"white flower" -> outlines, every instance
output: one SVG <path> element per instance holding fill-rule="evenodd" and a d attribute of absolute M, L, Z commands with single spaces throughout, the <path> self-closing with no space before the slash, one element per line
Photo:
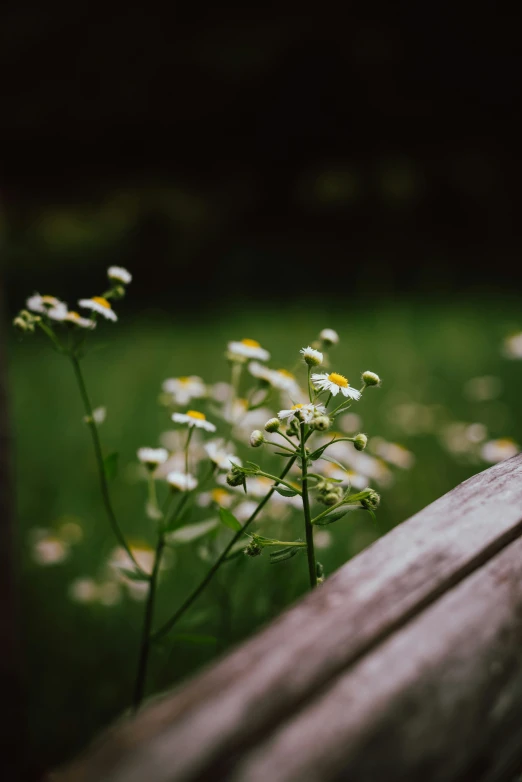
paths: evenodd
<path fill-rule="evenodd" d="M 101 406 L 93 410 L 92 417 L 85 415 L 83 419 L 85 423 L 91 423 L 92 420 L 95 424 L 100 424 L 104 422 L 106 418 L 106 407 Z"/>
<path fill-rule="evenodd" d="M 221 381 L 214 384 L 211 389 L 211 395 L 214 400 L 222 403 L 227 401 L 231 396 L 233 392 L 232 386 L 229 383 Z"/>
<path fill-rule="evenodd" d="M 169 455 L 167 450 L 163 448 L 158 448 L 156 449 L 147 447 L 143 447 L 137 450 L 137 455 L 140 462 L 150 467 L 155 467 L 167 461 Z"/>
<path fill-rule="evenodd" d="M 136 567 L 126 550 L 122 547 L 116 547 L 112 552 L 108 562 L 109 566 L 120 580 L 124 582 L 129 580 L 127 576 L 120 570 L 123 568 L 135 571 Z M 147 574 L 151 574 L 154 562 L 155 552 L 148 544 L 140 542 L 130 543 L 130 549 L 139 567 Z"/>
<path fill-rule="evenodd" d="M 358 414 L 354 413 L 346 413 L 339 418 L 336 423 L 339 427 L 344 433 L 351 434 L 361 430 L 362 428 L 362 420 Z"/>
<path fill-rule="evenodd" d="M 116 281 L 125 285 L 130 283 L 132 280 L 132 275 L 125 268 L 116 266 L 110 266 L 107 271 L 108 278 L 112 281 Z"/>
<path fill-rule="evenodd" d="M 91 603 L 96 601 L 98 597 L 98 588 L 96 583 L 93 579 L 85 577 L 80 577 L 72 581 L 69 586 L 68 591 L 69 597 L 74 601 L 80 603 Z"/>
<path fill-rule="evenodd" d="M 166 477 L 167 482 L 171 487 L 180 491 L 191 491 L 197 487 L 197 480 L 191 475 L 175 471 L 171 471 Z"/>
<path fill-rule="evenodd" d="M 297 415 L 298 419 L 304 421 L 302 422 L 308 423 L 313 419 L 315 415 L 320 415 L 324 413 L 325 409 L 324 405 L 320 404 L 315 405 L 311 403 L 306 404 L 294 404 L 291 409 L 282 410 L 278 413 L 278 417 L 282 420 L 292 421 Z"/>
<path fill-rule="evenodd" d="M 187 377 L 171 378 L 164 381 L 162 388 L 164 392 L 172 395 L 176 404 L 185 405 L 193 398 L 200 398 L 206 396 L 206 387 L 202 379 L 196 376 L 185 376 Z"/>
<path fill-rule="evenodd" d="M 320 529 L 319 530 L 315 529 L 314 532 L 314 544 L 317 549 L 325 549 L 329 547 L 332 543 L 332 534 L 328 530 Z"/>
<path fill-rule="evenodd" d="M 53 320 L 62 321 L 66 318 L 68 309 L 66 304 L 53 296 L 42 296 L 37 293 L 27 299 L 26 303 L 27 309 L 46 315 Z"/>
<path fill-rule="evenodd" d="M 204 445 L 205 450 L 212 461 L 222 470 L 230 470 L 231 466 L 231 460 L 241 465 L 241 460 L 231 452 L 227 452 L 219 442 L 214 440 L 209 442 Z"/>
<path fill-rule="evenodd" d="M 256 340 L 250 339 L 244 339 L 240 341 L 232 341 L 228 343 L 228 352 L 233 356 L 237 356 L 243 359 L 256 359 L 262 361 L 268 361 L 270 358 L 270 353 L 261 347 L 261 346 Z"/>
<path fill-rule="evenodd" d="M 316 350 L 309 346 L 308 347 L 301 349 L 300 352 L 303 356 L 303 359 L 307 365 L 312 366 L 320 366 L 323 361 L 323 355 L 320 351 Z"/>
<path fill-rule="evenodd" d="M 522 359 L 522 332 L 521 332 L 510 335 L 504 341 L 504 353 L 508 358 L 515 359 Z"/>
<path fill-rule="evenodd" d="M 212 491 L 200 493 L 197 499 L 197 504 L 201 507 L 206 507 L 214 503 L 215 503 L 221 507 L 229 508 L 234 502 L 236 498 L 232 493 L 221 487 L 217 487 L 211 490 Z"/>
<path fill-rule="evenodd" d="M 215 432 L 216 428 L 214 424 L 206 420 L 206 416 L 201 412 L 193 410 L 188 410 L 186 414 L 178 413 L 172 413 L 172 420 L 177 423 L 186 424 L 190 427 L 202 428 L 210 432 Z"/>
<path fill-rule="evenodd" d="M 70 551 L 69 547 L 65 542 L 54 536 L 50 536 L 36 541 L 33 546 L 32 555 L 35 562 L 41 566 L 58 564 L 64 561 L 69 555 Z"/>
<path fill-rule="evenodd" d="M 312 374 L 311 378 L 315 387 L 319 389 L 329 391 L 334 397 L 340 392 L 346 397 L 356 400 L 360 399 L 361 393 L 356 389 L 350 386 L 346 377 L 334 372 L 329 374 L 324 373 L 322 374 Z"/>
<path fill-rule="evenodd" d="M 109 301 L 102 297 L 96 296 L 91 298 L 78 300 L 78 304 L 82 307 L 94 311 L 111 321 L 117 321 L 117 317 L 115 313 L 112 309 Z"/>
<path fill-rule="evenodd" d="M 284 369 L 275 370 L 267 367 L 253 360 L 248 366 L 249 372 L 255 377 L 268 383 L 273 387 L 279 390 L 287 392 L 292 397 L 300 396 L 300 390 L 296 380 L 293 374 Z"/>
<path fill-rule="evenodd" d="M 335 330 L 326 328 L 320 332 L 319 337 L 324 342 L 330 345 L 334 345 L 338 344 L 339 340 L 339 336 Z"/>
<path fill-rule="evenodd" d="M 63 320 L 71 323 L 81 328 L 89 329 L 93 329 L 96 327 L 96 323 L 93 319 L 85 318 L 81 317 L 78 312 L 72 311 L 68 311 L 63 319 Z"/>
<path fill-rule="evenodd" d="M 414 454 L 402 446 L 396 443 L 388 442 L 379 436 L 371 439 L 371 446 L 376 455 L 385 461 L 401 469 L 408 469 L 412 468 L 415 462 L 415 458 Z"/>
<path fill-rule="evenodd" d="M 493 463 L 497 463 L 513 456 L 520 452 L 519 446 L 510 438 L 503 438 L 489 441 L 482 446 L 481 453 L 483 459 L 488 462 Z"/>

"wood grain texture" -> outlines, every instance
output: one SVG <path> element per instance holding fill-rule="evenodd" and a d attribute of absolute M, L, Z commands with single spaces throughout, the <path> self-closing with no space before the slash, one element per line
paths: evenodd
<path fill-rule="evenodd" d="M 251 779 L 244 774 L 258 774 L 260 760 L 254 747 L 278 747 L 288 740 L 286 730 L 304 719 L 340 679 L 370 659 L 412 625 L 475 577 L 479 579 L 496 557 L 522 535 L 522 456 L 517 456 L 470 479 L 385 536 L 334 574 L 327 582 L 280 617 L 273 624 L 192 681 L 148 707 L 134 720 L 117 725 L 86 754 L 67 770 L 62 779 L 77 782 L 105 779 L 111 782 L 159 782 L 227 778 L 234 772 L 237 779 Z M 315 744 L 304 733 L 299 748 L 304 758 Z M 419 686 L 415 677 L 423 672 L 418 666 L 411 666 L 410 690 Z M 271 769 L 268 780 L 294 779 Z M 468 647 L 481 643 L 482 637 L 469 634 Z M 343 753 L 326 773 L 337 774 Z M 372 692 L 372 700 L 378 705 L 380 693 Z M 406 656 L 413 654 L 407 643 L 403 649 Z M 519 620 L 513 615 L 513 628 Z"/>

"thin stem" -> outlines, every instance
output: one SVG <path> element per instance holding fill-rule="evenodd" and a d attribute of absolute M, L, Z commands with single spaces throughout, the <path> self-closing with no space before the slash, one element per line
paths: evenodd
<path fill-rule="evenodd" d="M 268 440 L 265 440 L 264 443 L 268 445 L 271 445 L 282 450 L 286 451 L 286 452 L 294 454 L 296 452 L 295 448 L 291 449 L 276 442 Z"/>
<path fill-rule="evenodd" d="M 260 471 L 256 474 L 273 480 L 277 483 L 280 483 L 298 494 L 302 494 L 300 490 L 291 484 L 281 479 L 281 478 L 265 472 L 264 471 Z"/>
<path fill-rule="evenodd" d="M 308 369 L 307 376 L 307 383 L 309 398 L 310 403 L 314 402 L 313 401 L 313 396 L 311 382 L 311 367 L 309 364 L 307 368 Z"/>
<path fill-rule="evenodd" d="M 308 489 L 307 457 L 305 448 L 306 436 L 306 427 L 304 423 L 300 423 L 302 473 L 302 497 L 307 547 L 307 554 L 310 584 L 312 589 L 317 586 L 317 577 L 313 533 L 313 528 L 311 518 Z"/>
<path fill-rule="evenodd" d="M 189 426 L 187 438 L 184 451 L 185 453 L 185 472 L 188 477 L 189 474 L 189 448 L 191 439 L 194 429 L 194 427 Z"/>
<path fill-rule="evenodd" d="M 340 501 L 333 505 L 329 506 L 323 511 L 311 520 L 311 524 L 314 525 L 317 521 L 333 511 L 344 504 L 347 504 L 347 497 L 343 497 Z"/>
<path fill-rule="evenodd" d="M 252 523 L 274 493 L 276 486 L 275 484 L 265 496 L 240 530 L 234 536 L 202 580 L 180 607 L 161 627 L 152 634 L 151 640 L 155 641 L 167 634 L 204 590 L 228 555 L 230 551 L 239 540 L 251 523 Z M 297 457 L 295 456 L 288 460 L 288 462 L 280 477 L 276 479 L 278 483 L 285 477 L 293 465 Z"/>
<path fill-rule="evenodd" d="M 87 423 L 91 432 L 92 438 L 98 470 L 101 492 L 103 501 L 108 518 L 113 531 L 120 544 L 125 550 L 138 570 L 143 572 L 131 550 L 117 521 L 111 502 L 108 485 L 106 477 L 102 452 L 97 426 L 94 420 L 92 408 L 78 359 L 75 355 L 71 355 L 70 357 L 78 384 L 86 413 Z"/>
<path fill-rule="evenodd" d="M 289 444 L 293 446 L 294 451 L 296 450 L 295 443 L 284 433 L 279 430 L 274 434 L 278 434 L 281 436 L 285 439 L 286 439 Z"/>
<path fill-rule="evenodd" d="M 157 585 L 157 581 L 163 549 L 165 545 L 163 530 L 158 537 L 152 573 L 149 582 L 149 586 L 142 630 L 140 650 L 137 673 L 135 683 L 133 701 L 132 707 L 134 712 L 138 711 L 144 696 L 147 674 L 148 661 L 150 652 L 151 638 L 151 630 L 153 618 L 155 597 Z"/>

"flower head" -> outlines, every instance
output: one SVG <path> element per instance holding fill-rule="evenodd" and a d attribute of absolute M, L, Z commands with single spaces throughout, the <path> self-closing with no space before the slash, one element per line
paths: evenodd
<path fill-rule="evenodd" d="M 172 413 L 172 420 L 177 423 L 188 425 L 190 427 L 202 428 L 210 432 L 216 432 L 216 426 L 207 420 L 205 414 L 194 410 L 188 410 L 186 414 L 178 413 Z"/>
<path fill-rule="evenodd" d="M 94 329 L 96 327 L 96 323 L 93 319 L 85 318 L 81 317 L 78 312 L 72 311 L 68 311 L 63 320 L 67 322 L 71 323 L 80 328 L 90 329 Z"/>
<path fill-rule="evenodd" d="M 300 395 L 300 390 L 294 375 L 288 371 L 284 369 L 275 370 L 267 367 L 255 361 L 251 361 L 248 367 L 250 373 L 256 378 L 264 381 L 274 388 L 286 392 L 292 397 Z"/>
<path fill-rule="evenodd" d="M 114 266 L 108 267 L 107 273 L 108 277 L 111 281 L 120 283 L 124 285 L 128 284 L 132 281 L 132 277 L 131 273 L 122 267 Z"/>
<path fill-rule="evenodd" d="M 261 430 L 254 430 L 251 434 L 249 440 L 250 446 L 256 448 L 262 446 L 265 441 L 265 438 Z"/>
<path fill-rule="evenodd" d="M 228 343 L 228 353 L 232 360 L 236 360 L 255 359 L 262 361 L 268 361 L 270 358 L 270 353 L 261 347 L 260 343 L 252 339 L 244 339 L 240 341 L 232 341 Z"/>
<path fill-rule="evenodd" d="M 232 453 L 225 450 L 219 442 L 214 440 L 206 443 L 204 447 L 210 459 L 217 465 L 220 470 L 230 470 L 231 466 L 231 460 L 235 460 L 235 462 L 240 463 L 240 460 Z"/>
<path fill-rule="evenodd" d="M 370 371 L 366 371 L 362 373 L 362 379 L 366 386 L 377 386 L 381 385 L 381 380 L 379 376 L 375 373 Z"/>
<path fill-rule="evenodd" d="M 170 378 L 164 381 L 162 388 L 164 392 L 172 395 L 176 404 L 185 405 L 193 398 L 200 398 L 206 396 L 206 387 L 202 379 L 197 376 L 183 376 L 176 378 Z"/>
<path fill-rule="evenodd" d="M 163 448 L 155 448 L 143 447 L 137 450 L 137 454 L 139 461 L 147 466 L 148 468 L 153 469 L 167 461 L 169 455 L 167 450 Z"/>
<path fill-rule="evenodd" d="M 308 366 L 320 366 L 323 361 L 323 354 L 319 351 L 309 346 L 308 347 L 301 349 L 300 352 L 303 356 L 303 359 Z"/>
<path fill-rule="evenodd" d="M 176 471 L 172 471 L 166 476 L 166 480 L 172 489 L 180 491 L 191 491 L 197 487 L 197 480 L 192 475 Z"/>
<path fill-rule="evenodd" d="M 91 298 L 78 300 L 78 304 L 82 307 L 94 311 L 111 321 L 117 321 L 117 316 L 113 310 L 109 301 L 103 297 L 96 296 Z"/>
<path fill-rule="evenodd" d="M 315 404 L 310 403 L 308 404 L 296 404 L 292 406 L 292 408 L 286 410 L 282 410 L 278 413 L 278 417 L 282 420 L 290 422 L 295 419 L 308 423 L 317 415 L 322 415 L 325 411 L 325 407 L 321 404 Z"/>
<path fill-rule="evenodd" d="M 346 397 L 356 400 L 360 398 L 361 394 L 358 390 L 350 386 L 346 377 L 337 373 L 333 372 L 332 373 L 312 374 L 312 381 L 315 387 L 323 391 L 329 391 L 334 397 L 340 392 Z"/>
<path fill-rule="evenodd" d="M 26 304 L 28 310 L 42 314 L 54 320 L 63 321 L 67 315 L 68 309 L 66 304 L 55 297 L 46 295 L 44 297 L 36 293 L 27 299 Z"/>
<path fill-rule="evenodd" d="M 330 346 L 337 345 L 339 341 L 339 336 L 335 330 L 327 328 L 320 331 L 319 338 L 324 342 L 326 346 Z"/>
<path fill-rule="evenodd" d="M 518 445 L 510 438 L 501 438 L 486 442 L 482 447 L 481 452 L 482 458 L 486 461 L 492 463 L 497 463 L 516 455 L 520 450 Z"/>

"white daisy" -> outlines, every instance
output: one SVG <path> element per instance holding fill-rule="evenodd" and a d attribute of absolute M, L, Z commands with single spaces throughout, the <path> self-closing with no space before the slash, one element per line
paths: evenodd
<path fill-rule="evenodd" d="M 214 503 L 222 507 L 228 508 L 232 506 L 236 499 L 236 497 L 232 493 L 221 487 L 216 487 L 210 491 L 199 494 L 197 500 L 197 504 L 201 507 L 207 507 Z"/>
<path fill-rule="evenodd" d="M 510 438 L 500 438 L 502 439 L 491 440 L 483 445 L 481 451 L 482 458 L 486 461 L 492 463 L 497 463 L 509 458 L 519 453 L 519 446 Z"/>
<path fill-rule="evenodd" d="M 169 455 L 167 450 L 163 448 L 157 448 L 157 449 L 146 447 L 138 448 L 137 454 L 139 461 L 149 467 L 154 468 L 167 461 Z"/>
<path fill-rule="evenodd" d="M 112 552 L 108 561 L 108 566 L 121 581 L 125 582 L 129 580 L 127 576 L 122 572 L 122 568 L 128 569 L 133 571 L 137 568 L 127 552 L 123 547 L 116 547 Z M 131 542 L 129 546 L 133 556 L 141 570 L 148 574 L 151 574 L 154 562 L 155 552 L 146 542 Z"/>
<path fill-rule="evenodd" d="M 326 328 L 320 332 L 319 337 L 322 341 L 330 345 L 334 345 L 338 344 L 339 340 L 339 336 L 335 330 Z"/>
<path fill-rule="evenodd" d="M 260 343 L 252 339 L 244 339 L 240 341 L 232 341 L 228 343 L 228 352 L 233 356 L 237 356 L 243 359 L 256 359 L 262 361 L 268 361 L 270 358 L 270 353 L 261 347 Z"/>
<path fill-rule="evenodd" d="M 297 415 L 299 420 L 309 423 L 313 419 L 315 415 L 322 415 L 325 411 L 325 407 L 321 404 L 315 404 L 310 403 L 308 404 L 294 404 L 291 409 L 282 410 L 278 413 L 278 417 L 282 420 L 292 421 Z"/>
<path fill-rule="evenodd" d="M 68 311 L 63 319 L 63 320 L 71 323 L 81 328 L 89 329 L 93 329 L 96 327 L 96 323 L 93 319 L 85 318 L 81 317 L 78 312 L 72 311 Z"/>
<path fill-rule="evenodd" d="M 98 587 L 96 583 L 93 579 L 86 577 L 80 577 L 73 580 L 69 586 L 68 593 L 71 600 L 80 603 L 91 603 L 96 601 L 98 597 Z"/>
<path fill-rule="evenodd" d="M 78 303 L 81 307 L 94 311 L 111 321 L 117 321 L 117 316 L 113 310 L 109 301 L 103 297 L 96 296 L 91 298 L 79 300 Z"/>
<path fill-rule="evenodd" d="M 205 384 L 201 378 L 196 376 L 185 376 L 177 378 L 170 378 L 164 381 L 162 385 L 162 390 L 166 393 L 170 394 L 174 397 L 174 401 L 180 405 L 185 405 L 193 398 L 200 398 L 206 396 L 206 388 Z"/>
<path fill-rule="evenodd" d="M 27 299 L 26 303 L 27 309 L 38 313 L 47 315 L 51 319 L 59 321 L 63 321 L 67 315 L 68 309 L 66 304 L 53 296 L 42 296 L 36 293 Z"/>
<path fill-rule="evenodd" d="M 194 410 L 188 410 L 186 414 L 178 413 L 172 413 L 172 419 L 175 423 L 186 424 L 190 427 L 202 428 L 210 432 L 216 432 L 216 426 L 207 420 L 205 414 Z"/>
<path fill-rule="evenodd" d="M 371 446 L 375 454 L 390 464 L 402 469 L 408 469 L 412 468 L 415 462 L 415 457 L 413 453 L 397 443 L 389 442 L 382 438 L 378 437 L 374 437 L 371 441 Z"/>
<path fill-rule="evenodd" d="M 49 536 L 36 541 L 33 546 L 32 553 L 32 557 L 36 563 L 43 566 L 59 564 L 68 558 L 70 551 L 69 546 L 62 540 L 54 536 Z"/>
<path fill-rule="evenodd" d="M 320 366 L 323 361 L 323 354 L 319 351 L 309 346 L 300 350 L 300 351 L 306 364 L 310 366 Z"/>
<path fill-rule="evenodd" d="M 231 466 L 231 460 L 241 465 L 241 460 L 234 454 L 225 450 L 219 441 L 210 441 L 204 445 L 205 450 L 212 461 L 222 470 L 230 470 Z"/>
<path fill-rule="evenodd" d="M 264 381 L 268 383 L 273 387 L 279 390 L 287 392 L 291 396 L 295 397 L 300 395 L 300 390 L 296 380 L 293 374 L 284 369 L 275 370 L 267 367 L 255 361 L 251 361 L 248 368 L 253 377 Z"/>
<path fill-rule="evenodd" d="M 132 275 L 125 268 L 116 266 L 110 266 L 107 271 L 108 278 L 112 281 L 118 282 L 124 284 L 124 285 L 129 284 L 132 280 Z"/>
<path fill-rule="evenodd" d="M 506 357 L 513 359 L 522 359 L 522 331 L 511 335 L 505 338 L 503 346 Z"/>
<path fill-rule="evenodd" d="M 361 395 L 360 391 L 350 386 L 347 378 L 334 372 L 329 374 L 325 373 L 320 374 L 316 373 L 311 376 L 312 382 L 317 389 L 329 391 L 334 397 L 340 392 L 346 397 L 356 400 L 360 399 Z"/>
<path fill-rule="evenodd" d="M 181 491 L 191 491 L 197 487 L 197 480 L 191 475 L 175 471 L 171 471 L 166 477 L 167 483 L 174 489 Z"/>

